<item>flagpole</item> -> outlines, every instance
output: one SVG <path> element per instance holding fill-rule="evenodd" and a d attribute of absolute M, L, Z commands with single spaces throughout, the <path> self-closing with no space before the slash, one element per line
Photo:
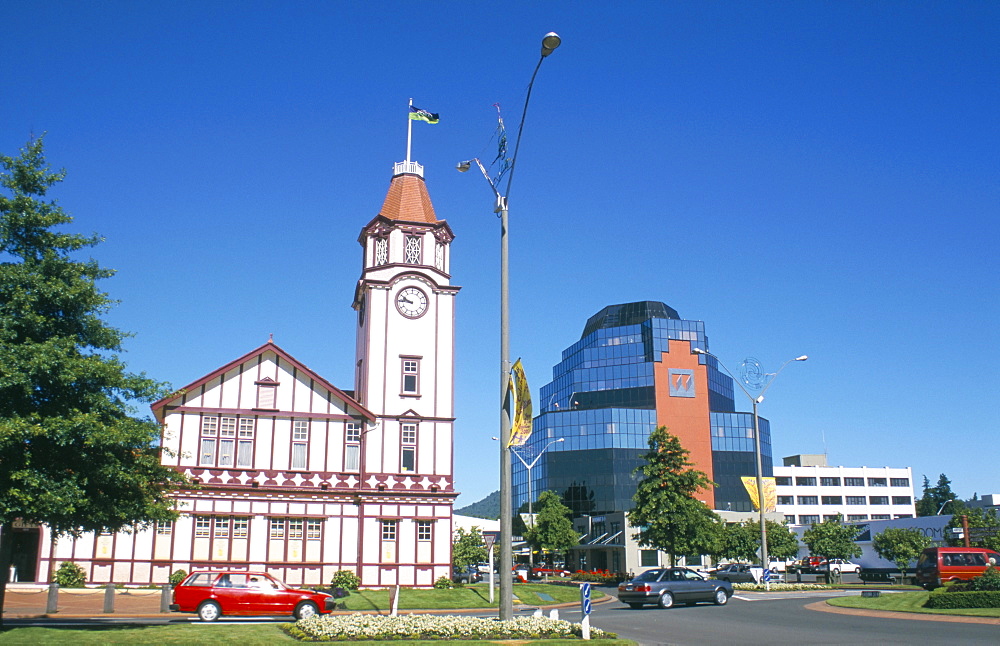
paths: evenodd
<path fill-rule="evenodd" d="M 412 107 L 412 97 L 409 100 L 409 108 L 407 112 L 408 133 L 407 134 L 407 146 L 405 162 L 409 163 L 411 154 L 412 130 L 412 124 L 413 120 L 409 117 Z"/>

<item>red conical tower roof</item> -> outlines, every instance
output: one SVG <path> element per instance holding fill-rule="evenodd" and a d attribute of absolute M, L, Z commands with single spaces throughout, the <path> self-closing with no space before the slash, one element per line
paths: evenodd
<path fill-rule="evenodd" d="M 391 220 L 413 222 L 438 223 L 423 177 L 417 174 L 403 173 L 395 175 L 392 179 L 384 202 L 378 214 Z"/>

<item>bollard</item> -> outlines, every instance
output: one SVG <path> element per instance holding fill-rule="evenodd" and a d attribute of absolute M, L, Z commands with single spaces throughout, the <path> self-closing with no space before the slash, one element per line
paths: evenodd
<path fill-rule="evenodd" d="M 116 590 L 113 583 L 108 583 L 105 589 L 104 604 L 103 613 L 114 613 L 114 606 Z"/>
<path fill-rule="evenodd" d="M 554 608 L 550 610 L 549 617 L 550 620 L 557 621 L 559 620 L 559 610 Z"/>
<path fill-rule="evenodd" d="M 167 613 L 172 612 L 170 611 L 172 584 L 163 584 L 161 586 L 160 613 Z"/>
<path fill-rule="evenodd" d="M 50 583 L 48 592 L 46 608 L 46 614 L 53 614 L 58 612 L 58 597 L 59 585 L 56 583 Z"/>

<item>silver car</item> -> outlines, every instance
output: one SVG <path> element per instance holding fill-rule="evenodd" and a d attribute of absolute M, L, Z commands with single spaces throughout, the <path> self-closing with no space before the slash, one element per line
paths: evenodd
<path fill-rule="evenodd" d="M 647 570 L 630 581 L 620 584 L 618 588 L 618 599 L 633 608 L 639 608 L 645 604 L 654 604 L 662 608 L 669 608 L 679 603 L 692 604 L 701 601 L 713 602 L 717 605 L 725 605 L 733 593 L 732 584 L 728 581 L 708 579 L 702 575 L 690 569 L 682 567 Z"/>

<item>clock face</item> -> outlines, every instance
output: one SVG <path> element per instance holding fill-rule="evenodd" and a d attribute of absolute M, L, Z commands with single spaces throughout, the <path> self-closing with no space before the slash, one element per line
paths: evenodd
<path fill-rule="evenodd" d="M 400 313 L 409 318 L 416 318 L 422 315 L 426 311 L 427 305 L 427 297 L 421 290 L 415 287 L 407 287 L 398 293 L 396 299 L 396 306 Z"/>

